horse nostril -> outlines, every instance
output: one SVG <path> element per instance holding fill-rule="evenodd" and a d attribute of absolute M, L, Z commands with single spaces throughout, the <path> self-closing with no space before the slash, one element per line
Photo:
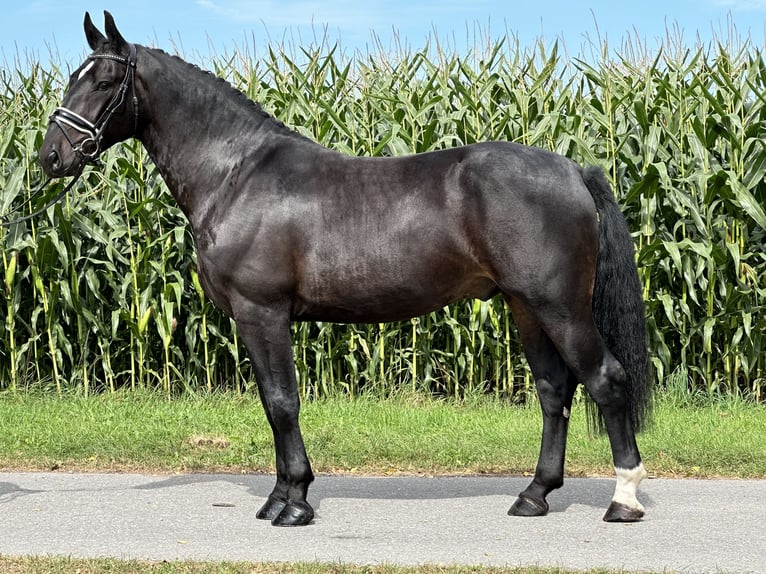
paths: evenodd
<path fill-rule="evenodd" d="M 55 150 L 50 152 L 47 159 L 51 168 L 56 169 L 60 168 L 60 159 L 58 154 Z"/>

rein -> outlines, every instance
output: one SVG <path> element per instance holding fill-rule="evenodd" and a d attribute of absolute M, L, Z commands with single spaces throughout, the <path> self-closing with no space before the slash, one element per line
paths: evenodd
<path fill-rule="evenodd" d="M 91 54 L 87 60 L 109 59 L 126 65 L 126 72 L 118 91 L 95 122 L 93 123 L 80 115 L 62 106 L 57 108 L 50 117 L 49 123 L 54 123 L 61 131 L 74 152 L 83 159 L 76 173 L 68 185 L 43 207 L 28 215 L 11 220 L 0 216 L 0 226 L 7 227 L 34 218 L 62 199 L 73 187 L 81 175 L 86 164 L 97 164 L 100 153 L 104 130 L 115 112 L 123 106 L 128 88 L 132 90 L 132 98 L 134 117 L 134 135 L 137 131 L 139 118 L 138 100 L 135 89 L 136 49 L 135 44 L 129 44 L 129 54 L 127 58 L 110 54 Z M 88 136 L 78 143 L 73 142 L 67 133 L 65 126 L 69 127 Z M 37 194 L 54 179 L 49 177 L 33 194 Z"/>
<path fill-rule="evenodd" d="M 84 169 L 84 163 L 79 167 L 77 172 L 67 186 L 52 199 L 41 208 L 30 214 L 9 221 L 4 218 L 0 218 L 0 226 L 7 227 L 29 220 L 39 215 L 44 212 L 53 205 L 57 203 L 70 191 L 81 175 Z M 51 182 L 53 178 L 47 178 L 45 182 L 34 192 L 35 194 L 42 190 Z M 25 203 L 30 203 L 31 199 Z"/>

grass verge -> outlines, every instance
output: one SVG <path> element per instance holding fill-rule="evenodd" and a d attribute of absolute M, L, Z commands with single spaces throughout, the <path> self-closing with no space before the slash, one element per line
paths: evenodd
<path fill-rule="evenodd" d="M 157 393 L 126 393 L 94 397 L 5 394 L 0 397 L 0 469 L 178 472 L 273 472 L 273 450 L 271 433 L 258 399 L 243 396 L 219 395 L 168 400 Z M 533 472 L 539 449 L 541 418 L 538 407 L 514 407 L 489 399 L 458 403 L 418 397 L 377 400 L 328 399 L 304 404 L 300 417 L 308 451 L 316 472 L 378 474 L 412 473 L 435 474 L 527 474 Z M 761 433 L 766 426 L 766 407 L 736 400 L 714 401 L 695 406 L 662 399 L 656 404 L 654 425 L 638 439 L 647 468 L 656 476 L 766 478 L 766 444 Z M 567 454 L 568 475 L 612 475 L 610 451 L 606 437 L 588 435 L 583 408 L 574 408 Z"/>
<path fill-rule="evenodd" d="M 384 566 L 355 566 L 335 564 L 308 564 L 304 563 L 282 564 L 220 563 L 168 562 L 157 563 L 137 561 L 123 561 L 112 559 L 93 559 L 83 560 L 67 558 L 10 558 L 0 556 L 0 570 L 5 574 L 68 574 L 74 572 L 78 574 L 475 574 L 574 574 L 575 571 L 557 568 L 508 568 L 456 566 L 452 567 L 430 566 L 412 567 Z M 580 574 L 623 574 L 622 570 L 596 570 L 576 571 Z"/>

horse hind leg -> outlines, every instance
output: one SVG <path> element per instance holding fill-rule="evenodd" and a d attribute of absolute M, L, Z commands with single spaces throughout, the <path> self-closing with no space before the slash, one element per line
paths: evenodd
<path fill-rule="evenodd" d="M 603 519 L 608 522 L 632 522 L 640 520 L 645 513 L 636 496 L 639 484 L 646 476 L 635 437 L 627 388 L 627 376 L 622 366 L 605 346 L 588 310 L 576 315 L 570 315 L 564 321 L 560 312 L 555 314 L 556 319 L 544 322 L 544 328 L 571 370 L 584 385 L 603 416 L 611 448 L 617 480 L 614 497 Z"/>
<path fill-rule="evenodd" d="M 615 492 L 610 505 L 603 519 L 608 522 L 636 522 L 643 518 L 645 510 L 637 498 L 638 485 L 647 475 L 642 462 L 636 442 L 631 416 L 631 411 L 626 390 L 626 374 L 621 364 L 606 349 L 601 366 L 584 380 L 586 388 L 603 415 L 611 447 L 615 470 L 616 480 Z"/>
<path fill-rule="evenodd" d="M 540 453 L 533 480 L 521 494 L 507 513 L 511 516 L 541 516 L 547 514 L 549 507 L 546 498 L 549 493 L 563 485 L 565 453 L 570 411 L 573 397 L 577 382 L 550 339 L 537 322 L 519 301 L 507 297 L 524 347 L 525 355 L 535 378 L 536 388 L 543 414 L 543 429 Z"/>

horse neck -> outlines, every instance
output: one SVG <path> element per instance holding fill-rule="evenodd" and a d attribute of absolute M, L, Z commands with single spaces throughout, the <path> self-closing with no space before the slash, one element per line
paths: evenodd
<path fill-rule="evenodd" d="M 245 153 L 252 154 L 258 147 L 273 145 L 275 141 L 290 137 L 299 138 L 224 81 L 178 58 L 157 50 L 142 49 L 144 57 L 139 59 L 137 77 L 141 87 L 140 105 L 144 123 L 139 138 L 157 166 L 170 191 L 194 227 L 195 223 L 204 219 L 206 207 L 215 202 L 215 193 L 236 164 L 242 161 Z"/>

